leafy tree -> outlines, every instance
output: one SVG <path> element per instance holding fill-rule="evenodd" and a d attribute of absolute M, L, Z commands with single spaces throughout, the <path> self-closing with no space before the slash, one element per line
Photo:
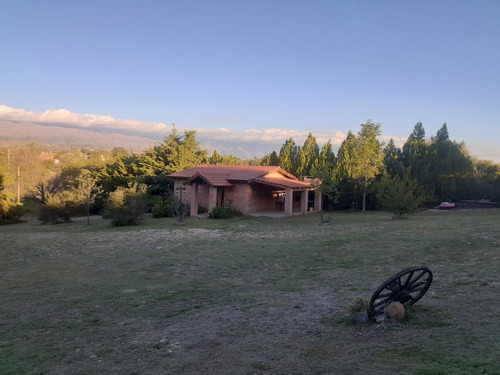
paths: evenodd
<path fill-rule="evenodd" d="M 271 154 L 266 155 L 262 160 L 261 165 L 266 166 L 279 166 L 280 164 L 280 159 L 277 153 L 273 150 Z"/>
<path fill-rule="evenodd" d="M 393 213 L 395 218 L 401 218 L 417 210 L 420 205 L 424 200 L 424 194 L 416 179 L 410 177 L 409 171 L 405 171 L 402 176 L 396 175 L 384 175 L 378 184 L 377 194 L 377 200 L 383 209 Z"/>
<path fill-rule="evenodd" d="M 124 147 L 115 147 L 111 150 L 111 154 L 113 158 L 120 157 L 129 156 L 133 154 L 133 152 L 131 151 L 126 150 Z"/>
<path fill-rule="evenodd" d="M 96 196 L 103 190 L 98 186 L 98 176 L 87 169 L 83 169 L 80 173 L 76 180 L 76 190 L 79 199 L 85 207 L 87 218 L 87 225 L 91 224 L 90 223 L 90 207 L 95 201 Z"/>
<path fill-rule="evenodd" d="M 288 172 L 292 174 L 296 175 L 298 167 L 299 161 L 299 154 L 300 150 L 298 146 L 294 142 L 293 138 L 289 138 L 291 139 L 286 140 L 282 146 L 280 150 L 279 157 L 279 166 Z"/>
<path fill-rule="evenodd" d="M 317 180 L 312 183 L 313 187 L 321 194 L 321 222 L 324 223 L 323 211 L 325 198 L 335 201 L 335 194 L 337 186 L 334 178 L 335 162 L 335 156 L 332 150 L 332 146 L 329 139 L 326 144 L 322 147 L 318 157 L 312 168 L 311 175 L 317 179 Z"/>
<path fill-rule="evenodd" d="M 319 147 L 314 136 L 310 132 L 307 138 L 304 143 L 304 146 L 299 150 L 299 154 L 297 170 L 297 177 L 302 178 L 305 176 L 311 176 L 314 165 L 318 159 L 319 153 Z"/>
<path fill-rule="evenodd" d="M 195 131 L 186 131 L 183 136 L 178 135 L 175 127 L 169 136 L 164 138 L 163 143 L 155 146 L 143 154 L 138 162 L 139 170 L 141 174 L 150 176 L 157 175 L 166 175 L 196 166 L 207 161 L 207 151 L 200 148 L 199 144 L 196 140 Z"/>
<path fill-rule="evenodd" d="M 104 192 L 108 193 L 114 191 L 119 187 L 127 187 L 129 184 L 138 182 L 139 173 L 137 163 L 138 156 L 128 154 L 130 155 L 127 155 L 115 158 L 113 162 L 101 170 L 98 178 L 100 186 L 102 186 Z"/>
<path fill-rule="evenodd" d="M 223 157 L 218 154 L 216 150 L 214 150 L 212 155 L 209 159 L 208 163 L 212 165 L 218 165 L 223 164 Z"/>
<path fill-rule="evenodd" d="M 334 151 L 333 153 L 332 145 L 329 139 L 322 147 L 320 151 L 318 156 L 312 166 L 311 171 L 311 176 L 316 177 L 324 178 L 327 176 L 331 176 L 328 178 L 333 178 L 333 175 L 336 161 Z"/>
<path fill-rule="evenodd" d="M 361 125 L 361 129 L 357 135 L 349 132 L 347 137 L 341 145 L 338 155 L 337 172 L 338 177 L 353 181 L 363 192 L 362 206 L 364 212 L 366 209 L 366 201 L 367 189 L 370 184 L 381 171 L 383 164 L 384 154 L 382 150 L 382 144 L 377 140 L 377 136 L 381 135 L 380 124 L 375 124 L 369 120 L 366 123 Z"/>
<path fill-rule="evenodd" d="M 44 180 L 40 180 L 35 187 L 35 192 L 33 197 L 41 202 L 42 204 L 46 202 L 48 198 L 63 191 L 71 188 L 74 183 L 76 178 L 80 172 L 80 167 L 72 166 L 65 167 L 60 171 L 55 171 L 52 173 L 52 177 Z"/>

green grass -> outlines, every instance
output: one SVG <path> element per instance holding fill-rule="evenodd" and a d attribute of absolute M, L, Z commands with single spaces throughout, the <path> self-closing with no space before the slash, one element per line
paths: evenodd
<path fill-rule="evenodd" d="M 391 215 L 383 213 L 332 213 L 328 225 L 320 225 L 320 216 L 315 214 L 283 219 L 238 217 L 226 220 L 187 219 L 185 227 L 176 226 L 174 218 L 148 219 L 140 226 L 113 228 L 107 221 L 94 218 L 87 227 L 85 217 L 68 224 L 40 225 L 31 220 L 24 224 L 0 227 L 0 294 L 0 374 L 163 374 L 167 373 L 210 374 L 327 374 L 331 373 L 414 374 L 499 374 L 498 277 L 500 233 L 500 210 L 424 211 L 405 220 L 391 220 Z M 357 298 L 367 299 L 384 280 L 405 267 L 424 264 L 434 272 L 434 280 L 427 294 L 406 312 L 406 318 L 400 323 L 359 326 L 348 325 L 348 309 Z"/>

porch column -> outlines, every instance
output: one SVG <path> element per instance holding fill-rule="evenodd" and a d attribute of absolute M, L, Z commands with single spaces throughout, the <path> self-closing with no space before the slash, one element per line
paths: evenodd
<path fill-rule="evenodd" d="M 191 195 L 190 210 L 190 214 L 192 217 L 198 215 L 198 184 L 194 182 L 191 186 Z"/>
<path fill-rule="evenodd" d="M 210 213 L 216 206 L 217 208 L 217 187 L 211 186 L 209 186 L 209 193 L 208 212 Z"/>
<path fill-rule="evenodd" d="M 321 191 L 315 190 L 314 201 L 314 210 L 317 212 L 321 212 L 322 210 L 322 195 Z"/>
<path fill-rule="evenodd" d="M 293 190 L 290 188 L 286 188 L 285 191 L 285 203 L 284 212 L 285 216 L 292 216 L 293 210 Z"/>
<path fill-rule="evenodd" d="M 305 189 L 301 191 L 301 213 L 303 213 L 303 214 L 307 213 L 308 203 L 308 191 L 309 190 Z"/>

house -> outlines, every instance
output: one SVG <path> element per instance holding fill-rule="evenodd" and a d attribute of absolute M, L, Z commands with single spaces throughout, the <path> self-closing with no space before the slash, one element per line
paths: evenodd
<path fill-rule="evenodd" d="M 176 195 L 182 202 L 189 205 L 191 216 L 198 215 L 198 206 L 203 206 L 210 212 L 216 207 L 229 207 L 240 210 L 244 214 L 272 211 L 282 212 L 286 217 L 298 213 L 321 211 L 321 193 L 315 190 L 312 183 L 298 180 L 295 176 L 276 166 L 246 166 L 224 165 L 200 165 L 198 166 L 168 175 L 174 179 L 174 187 Z"/>

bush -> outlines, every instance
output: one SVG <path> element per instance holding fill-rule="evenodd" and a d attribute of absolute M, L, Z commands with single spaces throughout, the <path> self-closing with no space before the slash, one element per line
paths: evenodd
<path fill-rule="evenodd" d="M 13 201 L 13 194 L 9 194 L 4 192 L 3 182 L 4 178 L 2 171 L 0 171 L 0 224 L 12 224 L 22 222 L 20 219 L 24 212 L 22 204 Z"/>
<path fill-rule="evenodd" d="M 394 177 L 384 176 L 380 181 L 376 195 L 377 200 L 381 204 L 382 208 L 394 214 L 394 218 L 400 219 L 404 216 L 412 213 L 418 209 L 425 199 L 422 190 L 415 179 L 410 178 L 408 173 L 404 173 L 403 177 L 396 176 Z"/>
<path fill-rule="evenodd" d="M 354 313 L 366 311 L 368 309 L 369 305 L 368 301 L 366 299 L 360 298 L 359 297 L 355 299 L 355 301 L 348 306 L 348 311 L 350 314 L 354 314 Z"/>
<path fill-rule="evenodd" d="M 115 226 L 137 225 L 142 221 L 143 216 L 147 209 L 147 205 L 145 197 L 145 187 L 139 186 L 140 187 L 119 188 L 115 191 L 111 193 L 106 203 L 106 208 L 103 217 L 111 219 L 111 224 Z"/>
<path fill-rule="evenodd" d="M 228 207 L 215 207 L 212 211 L 210 215 L 211 218 L 216 219 L 224 219 L 233 217 L 240 216 L 242 215 L 240 211 L 239 210 Z"/>
<path fill-rule="evenodd" d="M 173 198 L 172 197 L 168 197 L 166 198 L 160 199 L 153 205 L 152 210 L 152 215 L 154 218 L 171 217 L 175 216 L 175 203 Z"/>
<path fill-rule="evenodd" d="M 46 203 L 41 205 L 38 220 L 43 224 L 56 224 L 71 221 L 71 217 L 76 215 L 81 212 L 81 207 L 68 192 L 57 194 L 58 195 L 50 196 L 46 201 Z"/>
<path fill-rule="evenodd" d="M 71 222 L 71 215 L 70 210 L 67 206 L 63 205 L 55 205 L 47 203 L 40 207 L 40 214 L 37 220 L 43 224 L 56 224 L 66 222 Z"/>
<path fill-rule="evenodd" d="M 24 209 L 21 203 L 14 202 L 9 202 L 8 206 L 3 204 L 0 210 L 0 225 L 11 224 L 16 224 L 24 221 L 20 219 L 24 214 Z"/>

